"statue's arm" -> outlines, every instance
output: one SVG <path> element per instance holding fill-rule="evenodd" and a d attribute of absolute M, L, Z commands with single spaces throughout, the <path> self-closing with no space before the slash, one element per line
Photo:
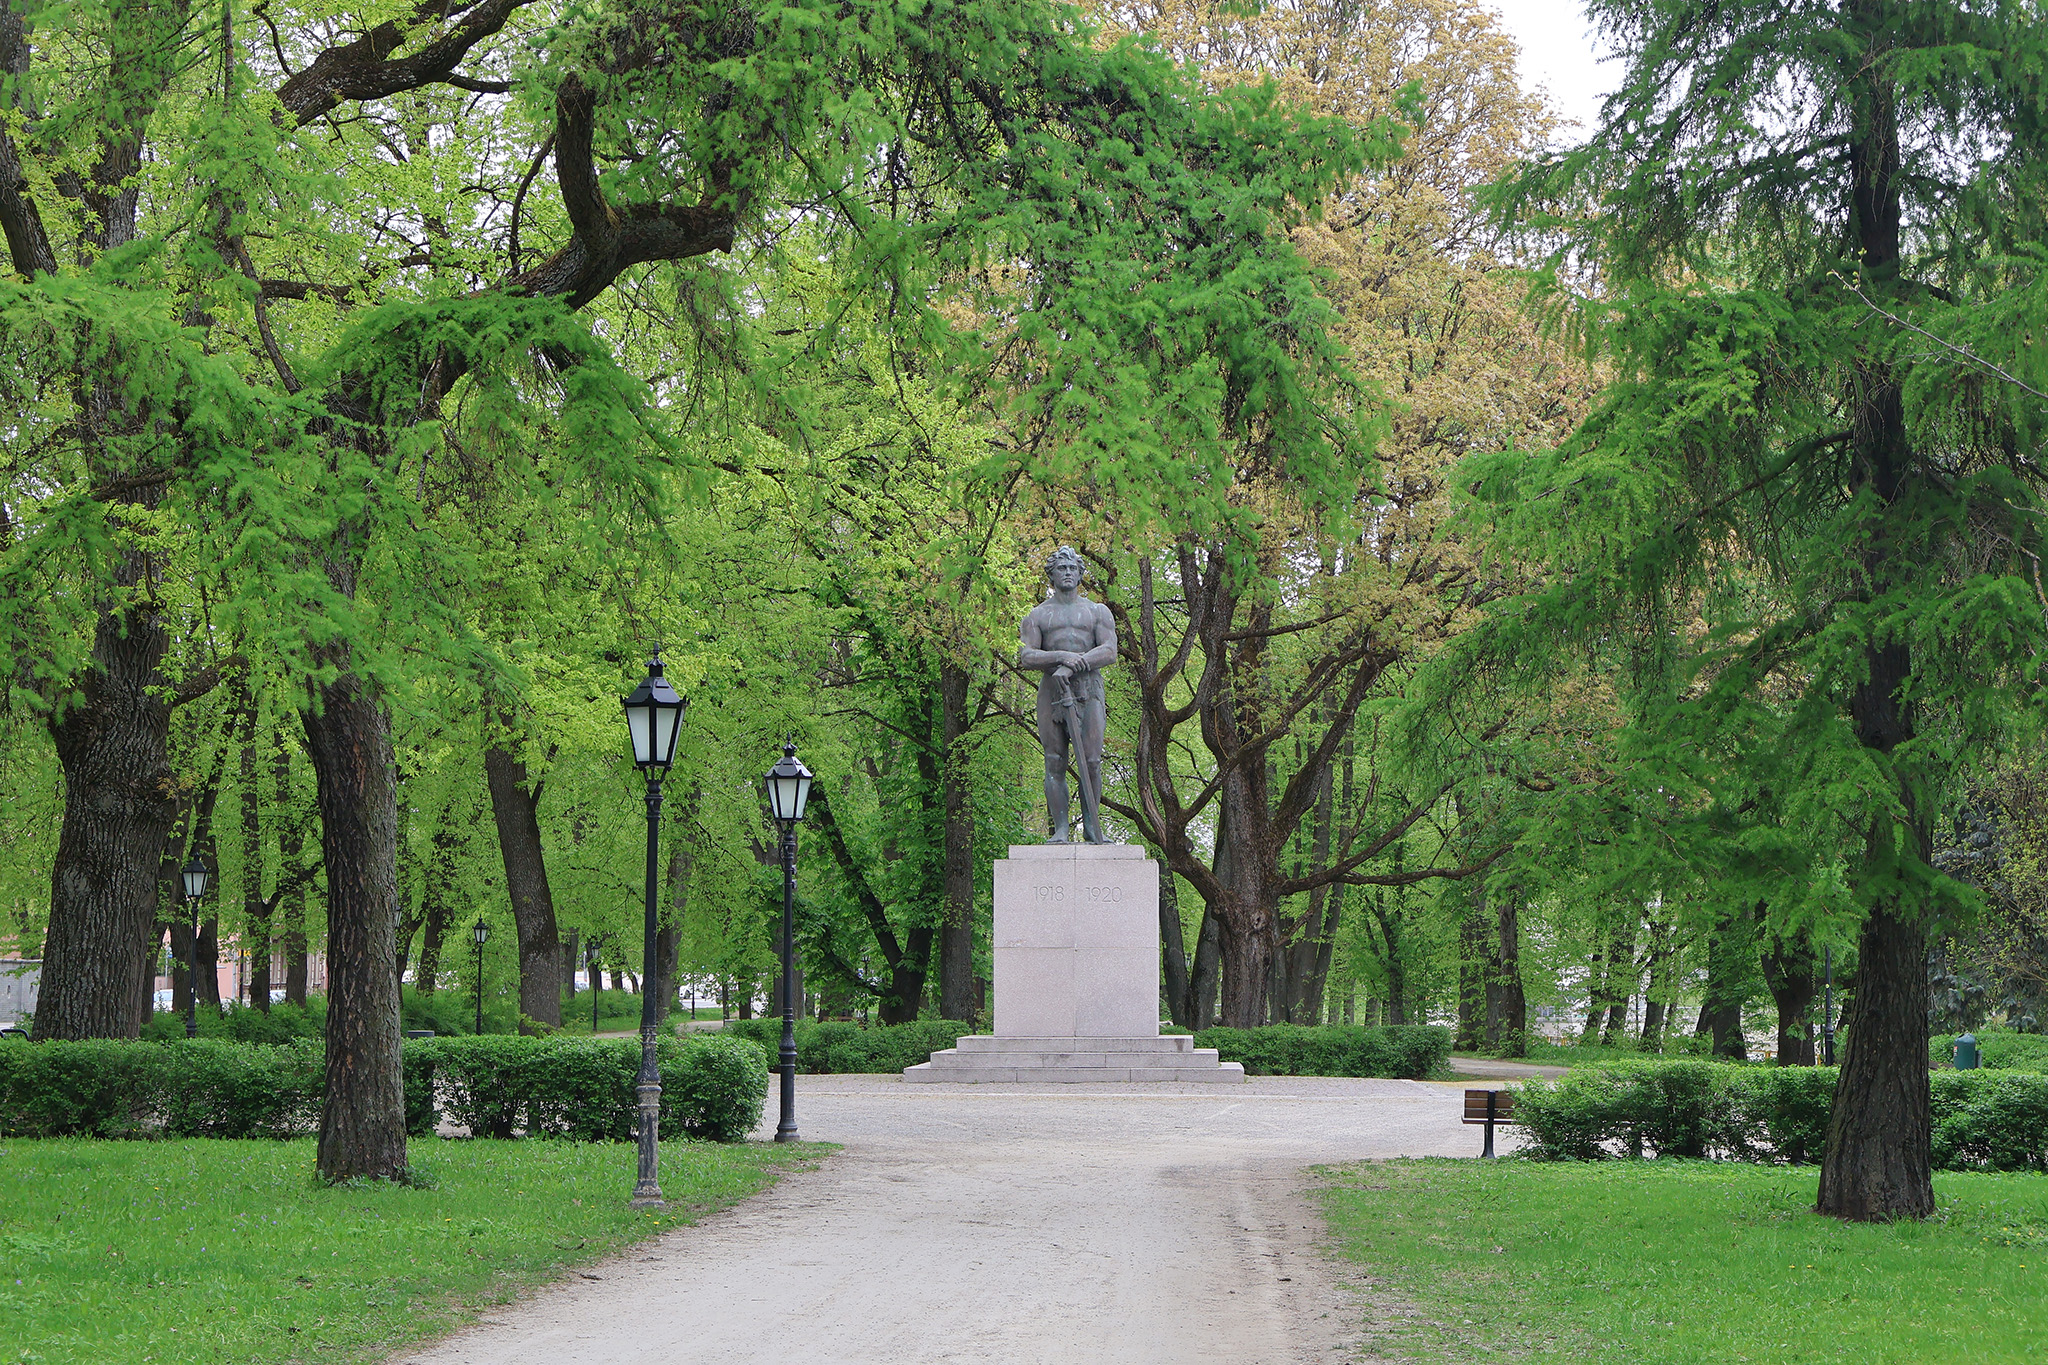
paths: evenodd
<path fill-rule="evenodd" d="M 1094 643 L 1082 657 L 1085 668 L 1095 670 L 1102 668 L 1115 661 L 1118 651 L 1116 631 L 1113 617 L 1107 606 L 1097 603 L 1094 608 Z"/>
<path fill-rule="evenodd" d="M 1063 653 L 1041 649 L 1042 637 L 1038 613 L 1035 609 L 1024 618 L 1019 629 L 1021 646 L 1018 659 L 1018 666 L 1023 669 L 1044 671 L 1059 666 L 1064 658 Z"/>

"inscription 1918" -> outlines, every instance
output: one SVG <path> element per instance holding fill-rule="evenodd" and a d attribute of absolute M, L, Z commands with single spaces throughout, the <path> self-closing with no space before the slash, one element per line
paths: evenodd
<path fill-rule="evenodd" d="M 1079 886 L 1072 888 L 1074 901 L 1088 903 L 1120 903 L 1123 898 L 1121 886 Z M 1063 903 L 1067 898 L 1066 893 L 1069 888 L 1061 884 L 1038 884 L 1033 887 L 1035 898 L 1038 902 L 1053 903 Z"/>

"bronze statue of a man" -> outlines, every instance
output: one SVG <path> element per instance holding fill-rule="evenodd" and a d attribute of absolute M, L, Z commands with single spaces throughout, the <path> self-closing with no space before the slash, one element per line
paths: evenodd
<path fill-rule="evenodd" d="M 1052 593 L 1029 613 L 1021 623 L 1019 667 L 1041 672 L 1035 714 L 1044 754 L 1044 788 L 1052 829 L 1050 843 L 1070 842 L 1069 797 L 1066 775 L 1070 751 L 1079 780 L 1084 841 L 1103 844 L 1099 812 L 1105 720 L 1105 694 L 1101 671 L 1118 656 L 1115 628 L 1109 609 L 1079 594 L 1084 565 L 1074 550 L 1062 546 L 1050 556 L 1045 569 Z"/>

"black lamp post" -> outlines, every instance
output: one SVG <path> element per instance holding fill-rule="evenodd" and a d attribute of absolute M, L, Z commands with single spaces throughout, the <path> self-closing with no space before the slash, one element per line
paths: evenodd
<path fill-rule="evenodd" d="M 191 917 L 191 936 L 188 954 L 188 1006 L 186 1022 L 186 1037 L 191 1038 L 197 1035 L 197 979 L 199 971 L 200 907 L 211 878 L 211 872 L 195 851 L 181 871 L 185 897 Z"/>
<path fill-rule="evenodd" d="M 765 783 L 772 814 L 780 826 L 784 885 L 781 977 L 783 1028 L 779 1057 L 780 1087 L 780 1112 L 775 1142 L 792 1142 L 799 1139 L 794 1116 L 794 1077 L 797 1059 L 794 1037 L 794 1002 L 793 901 L 796 847 L 796 827 L 803 817 L 814 777 L 796 757 L 793 741 L 785 745 L 783 758 L 766 774 Z"/>
<path fill-rule="evenodd" d="M 475 1032 L 480 1035 L 483 1031 L 482 980 L 484 948 L 490 934 L 490 927 L 481 914 L 471 927 L 475 961 Z"/>
<path fill-rule="evenodd" d="M 641 1036 L 642 1054 L 636 1089 L 639 1105 L 637 1179 L 630 1207 L 655 1207 L 661 1204 L 658 1176 L 658 1113 L 661 1090 L 656 1052 L 657 1008 L 660 997 L 657 915 L 657 861 L 662 779 L 672 762 L 685 702 L 665 679 L 658 649 L 648 665 L 649 673 L 631 695 L 622 700 L 631 738 L 635 763 L 646 775 L 646 849 Z"/>

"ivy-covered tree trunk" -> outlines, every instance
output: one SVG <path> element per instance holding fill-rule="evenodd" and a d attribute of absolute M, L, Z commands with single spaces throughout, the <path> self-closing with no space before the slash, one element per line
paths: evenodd
<path fill-rule="evenodd" d="M 394 1179 L 404 1176 L 407 1158 L 402 1070 L 400 996 L 396 972 L 398 919 L 396 778 L 388 715 L 350 670 L 345 650 L 334 661 L 340 671 L 302 716 L 317 783 L 327 881 L 328 964 L 324 1099 L 317 1158 L 320 1175 L 330 1181 L 359 1177 Z"/>
<path fill-rule="evenodd" d="M 542 784 L 530 781 L 525 767 L 508 748 L 495 744 L 485 750 L 484 763 L 508 894 L 518 935 L 520 1033 L 543 1034 L 562 1025 L 560 978 L 562 967 L 561 947 L 537 815 Z"/>

